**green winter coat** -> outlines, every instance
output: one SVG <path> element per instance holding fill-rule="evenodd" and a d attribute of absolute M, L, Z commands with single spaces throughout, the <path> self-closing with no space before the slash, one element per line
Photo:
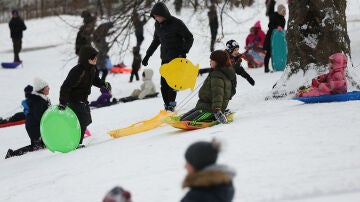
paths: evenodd
<path fill-rule="evenodd" d="M 233 86 L 233 82 L 236 81 L 236 74 L 234 68 L 230 66 L 226 67 L 219 67 L 212 69 L 209 75 L 208 75 L 199 91 L 199 99 L 197 103 L 195 109 L 202 110 L 206 112 L 213 112 L 219 109 L 223 111 L 227 108 L 229 101 L 234 93 Z"/>

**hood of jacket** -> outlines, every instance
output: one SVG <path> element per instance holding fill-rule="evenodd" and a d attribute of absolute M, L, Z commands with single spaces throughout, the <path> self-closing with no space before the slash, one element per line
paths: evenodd
<path fill-rule="evenodd" d="M 144 82 L 146 80 L 152 80 L 153 74 L 153 70 L 149 69 L 145 69 L 143 72 L 143 78 Z"/>
<path fill-rule="evenodd" d="M 213 70 L 214 73 L 211 75 L 217 75 L 217 72 L 221 72 L 224 75 L 230 80 L 232 80 L 236 79 L 236 73 L 233 67 L 229 66 L 224 66 L 226 67 L 218 67 L 214 69 Z"/>
<path fill-rule="evenodd" d="M 98 53 L 95 49 L 90 46 L 84 46 L 80 49 L 79 56 L 79 64 L 86 66 L 90 65 L 88 61 L 91 57 L 98 54 Z"/>
<path fill-rule="evenodd" d="M 183 188 L 188 187 L 207 187 L 225 184 L 231 183 L 236 174 L 234 170 L 225 165 L 221 165 L 213 164 L 197 172 L 190 174 L 188 174 L 185 178 L 183 182 Z"/>
<path fill-rule="evenodd" d="M 151 11 L 150 16 L 154 18 L 154 15 L 158 15 L 163 17 L 167 19 L 170 19 L 172 16 L 169 11 L 165 4 L 163 2 L 159 2 L 157 3 L 153 6 L 153 7 Z"/>

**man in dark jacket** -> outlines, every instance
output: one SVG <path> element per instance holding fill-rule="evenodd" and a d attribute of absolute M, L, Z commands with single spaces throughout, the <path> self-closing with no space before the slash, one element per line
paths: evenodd
<path fill-rule="evenodd" d="M 281 29 L 284 29 L 286 21 L 284 16 L 286 15 L 286 10 L 284 6 L 280 4 L 276 13 L 274 10 L 275 4 L 276 4 L 275 0 L 268 0 L 267 3 L 267 14 L 269 18 L 268 29 L 265 39 L 264 45 L 263 48 L 266 52 L 265 58 L 264 59 L 265 73 L 269 73 L 269 62 L 271 55 L 271 39 L 273 30 L 279 28 L 277 27 L 281 27 Z"/>
<path fill-rule="evenodd" d="M 23 20 L 20 17 L 17 10 L 13 10 L 12 13 L 12 18 L 9 23 L 10 30 L 11 36 L 13 43 L 14 61 L 15 62 L 21 62 L 20 57 L 19 59 L 19 54 L 22 48 L 22 43 L 23 31 L 26 30 L 26 27 Z"/>
<path fill-rule="evenodd" d="M 186 55 L 189 51 L 193 43 L 193 36 L 184 23 L 179 19 L 171 15 L 168 9 L 164 3 L 159 2 L 154 5 L 150 14 L 156 21 L 155 24 L 155 30 L 152 43 L 148 49 L 142 63 L 144 66 L 148 66 L 148 61 L 151 56 L 155 51 L 161 43 L 161 56 L 162 64 L 168 63 L 172 60 L 176 58 L 186 58 Z M 161 77 L 161 91 L 166 111 L 174 111 L 176 104 L 176 96 L 177 92 L 168 85 L 165 78 Z"/>
<path fill-rule="evenodd" d="M 209 24 L 211 33 L 211 41 L 210 50 L 211 52 L 214 51 L 214 44 L 216 39 L 218 27 L 218 21 L 216 8 L 215 4 L 212 4 L 209 9 L 208 16 L 209 20 Z"/>
<path fill-rule="evenodd" d="M 190 189 L 182 199 L 181 202 L 231 202 L 233 199 L 235 190 L 232 182 L 235 175 L 235 171 L 227 166 L 216 164 L 218 154 L 221 148 L 220 143 L 213 139 L 212 142 L 199 141 L 194 143 L 187 148 L 185 155 L 186 162 L 185 167 L 187 171 L 187 174 L 183 182 L 183 188 L 189 187 Z"/>
<path fill-rule="evenodd" d="M 78 118 L 80 123 L 81 131 L 81 136 L 79 144 L 79 147 L 84 147 L 80 144 L 82 144 L 82 140 L 87 126 L 92 122 L 89 105 L 88 97 L 91 92 L 91 88 L 93 85 L 99 88 L 103 86 L 109 90 L 111 90 L 111 86 L 109 82 L 105 82 L 98 77 L 96 67 L 95 65 L 97 60 L 97 51 L 93 48 L 89 46 L 85 46 L 80 49 L 79 54 L 79 64 L 72 68 L 69 73 L 67 77 L 63 83 L 60 90 L 60 94 L 59 101 L 60 101 L 59 108 L 60 110 L 64 110 L 67 105 L 74 111 Z"/>

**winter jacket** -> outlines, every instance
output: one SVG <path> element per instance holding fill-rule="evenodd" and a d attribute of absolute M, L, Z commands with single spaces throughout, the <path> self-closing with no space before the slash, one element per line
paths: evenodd
<path fill-rule="evenodd" d="M 23 35 L 23 31 L 26 30 L 27 27 L 26 26 L 24 23 L 24 21 L 19 17 L 14 17 L 10 20 L 9 24 L 11 37 L 13 39 L 22 39 Z"/>
<path fill-rule="evenodd" d="M 90 106 L 96 107 L 101 106 L 105 106 L 110 104 L 111 103 L 110 99 L 112 98 L 112 94 L 110 93 L 109 92 L 105 87 L 101 87 L 100 90 L 101 94 L 96 101 L 92 101 L 90 104 Z"/>
<path fill-rule="evenodd" d="M 234 188 L 232 182 L 233 177 L 235 176 L 235 172 L 225 166 L 219 165 L 213 165 L 206 167 L 200 171 L 196 172 L 192 174 L 188 174 L 184 180 L 183 187 L 191 188 L 182 199 L 181 202 L 232 202 L 234 195 Z"/>
<path fill-rule="evenodd" d="M 27 99 L 24 99 L 21 103 L 21 104 L 23 107 L 23 112 L 25 116 L 29 113 L 29 107 L 27 103 Z"/>
<path fill-rule="evenodd" d="M 344 67 L 339 66 L 337 67 L 336 68 L 334 64 L 334 68 L 330 69 L 329 73 L 321 75 L 315 79 L 312 80 L 312 90 L 308 92 L 303 93 L 300 97 L 315 96 L 325 95 L 332 94 L 342 94 L 347 92 L 347 82 Z"/>
<path fill-rule="evenodd" d="M 231 62 L 236 74 L 240 75 L 241 76 L 247 80 L 251 85 L 255 84 L 251 82 L 254 82 L 253 78 L 249 75 L 241 65 L 242 59 L 241 61 L 241 57 L 240 53 L 239 55 L 235 57 L 231 54 L 229 52 Z M 237 81 L 233 81 L 233 90 L 235 91 L 234 93 L 235 95 L 236 91 Z"/>
<path fill-rule="evenodd" d="M 43 113 L 47 110 L 50 105 L 50 101 L 45 95 L 37 93 L 33 93 L 28 97 L 26 101 L 28 106 L 29 106 L 29 112 L 26 117 L 26 119 L 25 126 L 30 138 L 32 143 L 39 140 L 41 136 L 40 133 L 40 123 Z"/>
<path fill-rule="evenodd" d="M 132 94 L 131 96 L 138 97 L 139 99 L 143 99 L 144 98 L 148 95 L 150 95 L 156 93 L 156 89 L 155 85 L 152 80 L 153 72 L 151 69 L 145 69 L 143 73 L 143 83 L 141 84 L 140 89 L 135 89 Z"/>
<path fill-rule="evenodd" d="M 265 40 L 264 45 L 264 50 L 270 51 L 271 47 L 271 39 L 272 33 L 275 28 L 276 30 L 278 26 L 282 27 L 284 30 L 286 21 L 284 16 L 280 15 L 279 13 L 274 11 L 275 1 L 273 0 L 271 0 L 268 11 L 269 11 L 269 18 L 268 29 Z"/>
<path fill-rule="evenodd" d="M 233 87 L 233 82 L 236 81 L 236 76 L 234 68 L 230 66 L 226 67 L 217 67 L 211 70 L 208 76 L 205 80 L 199 91 L 199 99 L 197 103 L 195 109 L 202 110 L 206 112 L 213 112 L 220 109 L 224 111 L 227 107 L 230 99 L 235 93 Z"/>
<path fill-rule="evenodd" d="M 133 58 L 132 67 L 133 71 L 137 72 L 140 68 L 141 66 L 141 62 L 142 58 L 141 57 L 141 53 L 140 55 L 137 51 L 137 53 L 134 53 Z"/>
<path fill-rule="evenodd" d="M 94 28 L 92 23 L 88 24 L 86 24 L 80 27 L 79 31 L 78 31 L 75 44 L 75 52 L 78 56 L 80 49 L 84 46 L 91 46 L 92 36 L 93 31 Z"/>
<path fill-rule="evenodd" d="M 164 3 L 158 1 L 154 6 L 150 14 L 151 16 L 158 15 L 167 19 L 164 22 L 160 23 L 156 21 L 155 24 L 155 30 L 152 42 L 147 51 L 146 56 L 150 57 L 155 51 L 160 44 L 161 44 L 160 56 L 162 61 L 162 64 L 170 62 L 172 59 L 180 57 L 185 57 L 189 51 L 193 43 L 193 36 L 186 26 L 181 20 L 177 18 L 172 16 L 167 8 Z"/>
<path fill-rule="evenodd" d="M 258 28 L 257 31 L 256 35 L 260 37 L 261 41 L 260 39 L 260 45 L 263 46 L 264 46 L 264 44 L 266 36 L 264 32 L 261 28 Z"/>
<path fill-rule="evenodd" d="M 66 104 L 71 101 L 80 102 L 88 102 L 88 96 L 91 92 L 91 88 L 93 85 L 100 88 L 100 87 L 104 86 L 104 81 L 97 76 L 96 67 L 95 65 L 91 65 L 88 61 L 91 56 L 97 54 L 96 50 L 88 46 L 84 46 L 86 47 L 82 47 L 79 53 L 79 64 L 72 68 L 69 73 L 67 77 L 63 83 L 60 90 L 60 99 L 59 97 L 60 104 Z"/>

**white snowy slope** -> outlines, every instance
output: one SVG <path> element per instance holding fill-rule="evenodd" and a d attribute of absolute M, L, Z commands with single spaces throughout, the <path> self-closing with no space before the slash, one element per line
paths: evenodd
<path fill-rule="evenodd" d="M 86 148 L 65 154 L 51 152 L 47 150 L 35 152 L 5 160 L 3 158 L 9 148 L 16 148 L 30 144 L 24 125 L 9 127 L 0 129 L 0 201 L 21 202 L 19 201 L 53 202 L 76 201 L 101 201 L 106 192 L 116 185 L 121 185 L 132 193 L 134 202 L 165 201 L 179 201 L 186 191 L 181 189 L 181 183 L 186 173 L 184 167 L 184 152 L 188 145 L 199 140 L 211 140 L 214 136 L 223 142 L 224 149 L 217 162 L 227 164 L 235 169 L 237 173 L 234 183 L 236 190 L 235 201 L 240 202 L 273 201 L 320 202 L 356 202 L 360 200 L 360 134 L 359 130 L 360 118 L 360 101 L 305 105 L 295 100 L 277 100 L 265 101 L 264 99 L 282 73 L 263 74 L 263 69 L 246 69 L 256 82 L 254 88 L 239 76 L 237 93 L 231 102 L 229 108 L 236 112 L 234 122 L 226 125 L 220 125 L 201 130 L 185 132 L 166 126 L 136 135 L 118 139 L 113 139 L 107 134 L 108 130 L 124 127 L 141 120 L 154 116 L 163 108 L 161 97 L 120 104 L 92 111 L 93 123 L 88 127 L 93 135 L 85 140 Z M 59 89 L 68 72 L 77 63 L 74 54 L 74 41 L 77 30 L 66 23 L 78 26 L 82 23 L 79 17 L 62 16 L 63 20 L 57 17 L 25 21 L 28 28 L 24 33 L 23 46 L 24 50 L 20 55 L 25 65 L 16 69 L 0 69 L 0 116 L 5 117 L 20 110 L 20 103 L 23 98 L 23 89 L 27 84 L 31 84 L 34 77 L 44 78 L 50 85 L 50 97 L 53 104 L 58 104 Z M 231 38 L 237 40 L 242 48 L 249 29 L 257 20 L 261 20 L 263 30 L 267 30 L 267 20 L 263 1 L 257 0 L 252 8 L 232 10 L 229 14 L 232 18 L 225 16 L 224 38 L 215 48 L 224 49 L 224 43 Z M 192 10 L 184 9 L 180 17 L 194 34 L 195 42 L 187 58 L 203 67 L 208 67 L 210 37 L 206 12 L 193 15 Z M 360 1 L 348 1 L 347 13 L 349 34 L 351 41 L 352 57 L 354 66 L 360 65 L 360 13 Z M 113 87 L 113 95 L 118 98 L 128 96 L 134 88 L 140 87 L 141 82 L 128 83 L 129 75 L 120 74 L 107 76 Z M 0 25 L 0 61 L 12 61 L 12 46 L 7 23 Z M 192 109 L 197 101 L 196 92 L 186 91 L 178 93 L 178 104 L 184 104 L 179 113 Z M 159 50 L 149 59 L 149 67 L 155 71 L 154 80 L 160 92 L 158 69 L 160 65 Z M 154 21 L 150 20 L 145 29 L 145 38 L 141 52 L 143 56 L 152 39 Z M 132 60 L 131 49 L 127 52 L 125 58 L 121 58 L 115 49 L 110 52 L 113 63 L 124 62 L 130 66 Z M 97 88 L 93 88 L 89 100 L 94 100 L 101 94 Z M 198 76 L 197 85 L 201 85 L 206 76 Z M 170 10 L 174 13 L 173 5 L 169 4 Z M 131 41 L 135 45 L 135 37 Z"/>

